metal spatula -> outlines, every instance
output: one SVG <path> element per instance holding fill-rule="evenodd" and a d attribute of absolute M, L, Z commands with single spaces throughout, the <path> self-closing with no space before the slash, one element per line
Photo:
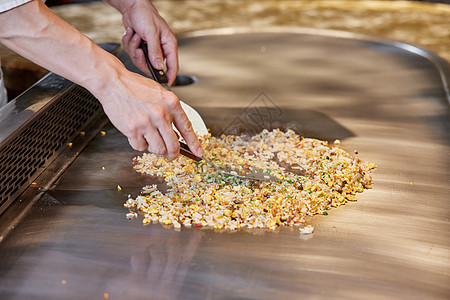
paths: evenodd
<path fill-rule="evenodd" d="M 276 181 L 277 178 L 265 172 L 251 168 L 246 169 L 238 167 L 230 166 L 217 165 L 210 160 L 204 157 L 199 157 L 193 154 L 185 143 L 180 142 L 180 154 L 190 158 L 196 161 L 205 161 L 209 165 L 219 172 L 227 175 L 241 178 L 245 179 L 261 181 Z"/>
<path fill-rule="evenodd" d="M 204 160 L 217 171 L 223 174 L 225 174 L 246 179 L 262 181 L 273 180 L 277 180 L 277 178 L 265 172 L 259 170 L 255 170 L 251 168 L 246 169 L 230 166 L 218 166 L 211 161 L 203 157 L 199 157 L 193 154 L 185 143 L 180 139 L 180 154 L 190 158 L 196 161 Z M 194 131 L 199 135 L 203 135 L 208 133 L 205 123 L 197 111 L 185 103 L 180 101 L 184 110 L 192 124 Z M 154 68 L 149 59 L 147 45 L 145 41 L 141 41 L 140 47 L 144 53 L 147 65 L 151 72 L 153 79 L 159 83 L 168 90 L 170 90 L 168 83 L 168 79 L 164 71 L 165 70 L 158 70 Z M 173 129 L 177 131 L 176 128 Z"/>

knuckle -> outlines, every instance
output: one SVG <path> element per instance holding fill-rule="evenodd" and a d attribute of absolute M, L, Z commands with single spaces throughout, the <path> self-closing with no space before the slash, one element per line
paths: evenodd
<path fill-rule="evenodd" d="M 184 125 L 184 128 L 182 128 L 186 131 L 184 132 L 190 131 L 194 130 L 193 129 L 192 123 L 188 120 L 187 119 Z"/>
<path fill-rule="evenodd" d="M 143 151 L 147 148 L 143 145 L 140 145 L 132 148 L 136 149 L 135 150 L 139 151 Z"/>
<path fill-rule="evenodd" d="M 149 124 L 149 120 L 146 118 L 136 118 L 136 119 L 127 123 L 127 130 L 130 135 L 137 135 L 140 131 L 141 129 L 146 128 Z"/>
<path fill-rule="evenodd" d="M 179 157 L 177 156 L 166 156 L 167 159 L 171 161 L 175 160 L 175 159 Z"/>
<path fill-rule="evenodd" d="M 169 42 L 173 44 L 175 46 L 179 45 L 178 44 L 178 41 L 175 35 L 170 35 L 169 40 Z"/>
<path fill-rule="evenodd" d="M 170 149 L 168 149 L 168 152 L 171 154 L 176 155 L 178 154 L 180 149 L 179 144 L 180 143 L 175 143 L 174 146 L 170 147 Z"/>
<path fill-rule="evenodd" d="M 166 155 L 166 158 L 170 160 L 174 160 L 174 159 L 178 158 L 179 154 L 179 152 L 175 152 L 171 153 L 167 153 Z"/>
<path fill-rule="evenodd" d="M 159 147 L 157 148 L 153 151 L 153 152 L 158 155 L 162 155 L 166 152 L 161 148 Z"/>
<path fill-rule="evenodd" d="M 170 96 L 169 96 L 165 98 L 165 102 L 166 106 L 170 109 L 174 109 L 179 107 L 180 106 L 180 102 L 178 98 L 172 93 L 171 92 Z"/>
<path fill-rule="evenodd" d="M 160 126 L 165 122 L 167 114 L 167 110 L 164 108 L 160 106 L 158 106 L 153 109 L 152 109 L 150 113 L 152 117 L 153 122 L 157 127 Z"/>
<path fill-rule="evenodd" d="M 129 138 L 128 140 L 131 147 L 135 150 L 140 151 L 144 151 L 146 147 L 141 143 L 140 143 L 135 139 L 133 139 Z"/>
<path fill-rule="evenodd" d="M 127 123 L 126 125 L 126 129 L 124 130 L 126 130 L 125 134 L 128 136 L 136 136 L 138 131 L 138 129 L 135 123 Z"/>
<path fill-rule="evenodd" d="M 174 146 L 170 147 L 167 152 L 167 158 L 171 160 L 176 159 L 179 155 L 180 152 L 178 151 L 180 150 L 179 143 L 175 143 Z"/>
<path fill-rule="evenodd" d="M 149 151 L 157 155 L 161 155 L 165 154 L 166 150 L 164 146 L 160 145 L 157 145 L 153 143 L 153 144 L 149 146 Z"/>
<path fill-rule="evenodd" d="M 184 134 L 193 132 L 193 126 L 189 119 L 188 118 L 186 114 L 184 114 L 180 116 L 179 123 L 179 127 L 177 126 L 180 131 L 184 133 Z"/>
<path fill-rule="evenodd" d="M 130 53 L 129 55 L 131 60 L 133 64 L 134 65 L 138 64 L 138 60 L 137 59 L 134 55 L 135 54 Z"/>

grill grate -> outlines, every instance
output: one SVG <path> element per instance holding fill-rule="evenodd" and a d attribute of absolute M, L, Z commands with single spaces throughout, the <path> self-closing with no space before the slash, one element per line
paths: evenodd
<path fill-rule="evenodd" d="M 73 85 L 50 104 L 37 113 L 35 118 L 30 121 L 26 126 L 22 126 L 0 150 L 0 213 L 25 190 L 68 144 L 84 127 L 89 122 L 102 111 L 101 105 L 91 93 L 79 86 Z"/>

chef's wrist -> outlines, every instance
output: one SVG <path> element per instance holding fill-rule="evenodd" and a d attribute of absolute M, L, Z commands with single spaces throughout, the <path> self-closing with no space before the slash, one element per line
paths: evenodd
<path fill-rule="evenodd" d="M 111 93 L 111 90 L 114 85 L 119 84 L 120 78 L 124 76 L 123 74 L 128 71 L 118 59 L 114 56 L 108 53 L 105 54 L 102 60 L 99 64 L 94 64 L 93 69 L 90 76 L 86 77 L 81 84 L 83 86 L 87 89 L 102 103 L 108 99 L 108 94 Z"/>
<path fill-rule="evenodd" d="M 128 11 L 135 3 L 143 0 L 104 0 L 104 1 L 119 11 L 122 15 Z M 149 0 L 144 0 L 147 1 Z"/>

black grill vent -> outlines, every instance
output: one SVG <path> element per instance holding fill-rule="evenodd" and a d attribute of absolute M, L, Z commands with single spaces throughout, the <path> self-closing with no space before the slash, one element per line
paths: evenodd
<path fill-rule="evenodd" d="M 32 183 L 36 178 L 67 145 L 95 116 L 102 112 L 102 107 L 92 94 L 79 86 L 73 85 L 49 105 L 39 111 L 34 119 L 20 128 L 0 150 L 0 213 Z"/>

